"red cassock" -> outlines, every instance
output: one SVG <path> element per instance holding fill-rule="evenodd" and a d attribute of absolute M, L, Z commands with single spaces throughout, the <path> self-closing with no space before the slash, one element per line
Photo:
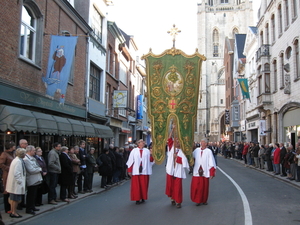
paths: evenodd
<path fill-rule="evenodd" d="M 134 168 L 136 163 L 133 159 L 134 163 L 128 168 L 128 173 L 132 173 L 131 180 L 131 189 L 130 191 L 131 201 L 135 201 L 146 200 L 148 199 L 149 176 L 152 172 L 146 171 L 149 170 L 144 164 L 143 168 L 144 174 L 141 173 L 139 174 L 134 173 Z M 143 161 L 145 165 L 145 160 L 146 160 L 148 164 L 154 161 L 153 157 L 149 155 L 147 158 L 146 153 L 144 156 L 145 147 L 143 152 L 143 150 L 137 150 L 135 151 L 140 151 L 140 157 L 143 158 Z M 133 150 L 129 156 L 133 156 L 134 152 Z"/>
<path fill-rule="evenodd" d="M 191 200 L 196 203 L 207 203 L 209 192 L 209 178 L 203 177 L 198 177 L 194 176 L 192 177 L 191 188 Z M 210 170 L 210 176 L 215 176 L 215 169 L 213 166 Z"/>
<path fill-rule="evenodd" d="M 168 157 L 166 167 L 166 187 L 165 194 L 177 203 L 182 203 L 183 199 L 182 194 L 183 190 L 182 185 L 182 179 L 186 177 L 185 172 L 185 168 L 188 168 L 188 162 L 184 154 L 181 149 L 174 149 L 173 140 L 174 139 L 170 138 L 168 140 Z M 177 155 L 176 160 L 176 162 L 173 156 L 175 154 Z"/>

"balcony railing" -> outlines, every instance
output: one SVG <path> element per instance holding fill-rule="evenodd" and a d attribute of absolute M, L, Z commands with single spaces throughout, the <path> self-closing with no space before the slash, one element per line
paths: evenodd
<path fill-rule="evenodd" d="M 263 56 L 270 56 L 270 45 L 268 44 L 264 44 L 266 45 L 262 45 L 258 50 L 256 53 L 256 61 L 257 61 Z"/>

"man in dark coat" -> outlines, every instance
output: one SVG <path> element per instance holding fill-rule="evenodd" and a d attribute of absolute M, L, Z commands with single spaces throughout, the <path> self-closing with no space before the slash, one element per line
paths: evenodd
<path fill-rule="evenodd" d="M 73 184 L 73 166 L 72 161 L 68 154 L 68 147 L 64 146 L 61 149 L 62 152 L 59 157 L 60 159 L 61 169 L 61 173 L 60 177 L 59 182 L 61 186 L 60 191 L 60 199 L 65 202 L 68 202 L 69 204 L 70 200 L 68 199 L 67 198 L 67 190 L 69 186 Z"/>
<path fill-rule="evenodd" d="M 287 151 L 283 143 L 281 143 L 279 144 L 280 150 L 280 161 L 282 172 L 281 176 L 283 176 L 281 177 L 287 176 L 286 169 L 284 165 L 284 160 L 285 156 L 287 153 Z"/>
<path fill-rule="evenodd" d="M 100 156 L 100 159 L 102 163 L 98 170 L 100 175 L 102 176 L 101 181 L 101 188 L 107 188 L 108 176 L 112 176 L 112 165 L 111 160 L 109 156 L 109 150 L 106 148 L 105 148 Z"/>

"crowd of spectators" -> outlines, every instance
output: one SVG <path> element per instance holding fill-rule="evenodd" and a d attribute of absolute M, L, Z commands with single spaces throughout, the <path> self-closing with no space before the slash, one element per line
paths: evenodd
<path fill-rule="evenodd" d="M 232 159 L 243 160 L 246 167 L 252 167 L 257 168 L 271 172 L 275 175 L 279 175 L 293 181 L 300 182 L 300 138 L 295 146 L 288 144 L 285 147 L 284 143 L 271 143 L 262 145 L 257 142 L 253 141 L 249 142 L 229 142 L 231 141 L 216 143 L 218 142 L 209 142 L 208 148 L 210 148 L 213 152 L 214 156 L 218 154 L 222 155 L 225 159 Z M 215 157 L 216 161 L 217 164 L 217 158 Z M 195 147 L 197 144 L 195 142 Z"/>
<path fill-rule="evenodd" d="M 72 147 L 62 146 L 57 142 L 53 144 L 53 148 L 48 154 L 45 161 L 42 149 L 28 144 L 26 139 L 21 139 L 18 146 L 13 142 L 7 142 L 5 146 L 5 150 L 0 156 L 0 169 L 2 172 L 4 209 L 12 218 L 21 218 L 22 216 L 16 211 L 25 208 L 27 214 L 35 215 L 44 202 L 42 201 L 43 195 L 48 194 L 48 204 L 56 205 L 60 201 L 69 203 L 71 199 L 77 198 L 79 193 L 82 194 L 93 192 L 92 187 L 95 172 L 102 176 L 101 184 L 101 188 L 106 188 L 125 179 L 129 179 L 126 168 L 126 164 L 130 151 L 134 148 L 134 144 L 125 143 L 125 146 L 120 148 L 111 144 L 108 148 L 103 149 L 100 155 L 95 157 L 95 148 L 91 147 L 87 150 L 85 141 L 80 141 L 79 144 Z M 58 184 L 60 186 L 59 193 L 56 193 Z"/>

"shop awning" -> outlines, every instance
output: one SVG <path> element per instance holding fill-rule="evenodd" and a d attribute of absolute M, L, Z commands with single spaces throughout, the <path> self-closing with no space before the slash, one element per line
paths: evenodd
<path fill-rule="evenodd" d="M 51 115 L 46 114 L 32 111 L 31 113 L 33 114 L 36 119 L 37 127 L 37 131 L 41 133 L 42 134 L 48 134 L 52 135 L 58 134 L 58 129 L 56 121 L 55 121 Z"/>
<path fill-rule="evenodd" d="M 95 132 L 95 130 L 91 123 L 81 121 L 82 125 L 83 126 L 85 130 L 86 136 L 91 137 L 96 137 L 97 135 Z"/>
<path fill-rule="evenodd" d="M 54 116 L 53 117 L 56 122 L 57 122 L 58 130 L 58 134 L 61 135 L 71 136 L 73 133 L 72 127 L 69 121 L 68 120 L 68 119 L 62 117 Z"/>
<path fill-rule="evenodd" d="M 0 105 L 0 130 L 4 131 L 8 130 L 13 131 L 22 131 L 27 132 L 25 131 L 33 132 L 37 132 L 37 126 L 36 119 L 32 113 L 28 110 L 27 110 L 20 108 L 9 106 L 4 105 Z"/>
<path fill-rule="evenodd" d="M 73 133 L 73 135 L 78 136 L 86 136 L 86 133 L 83 125 L 82 125 L 81 121 L 72 119 L 67 119 L 70 123 L 72 127 Z"/>
<path fill-rule="evenodd" d="M 91 124 L 94 126 L 96 135 L 101 138 L 111 138 L 113 137 L 113 133 L 110 127 L 104 125 L 96 124 Z"/>

